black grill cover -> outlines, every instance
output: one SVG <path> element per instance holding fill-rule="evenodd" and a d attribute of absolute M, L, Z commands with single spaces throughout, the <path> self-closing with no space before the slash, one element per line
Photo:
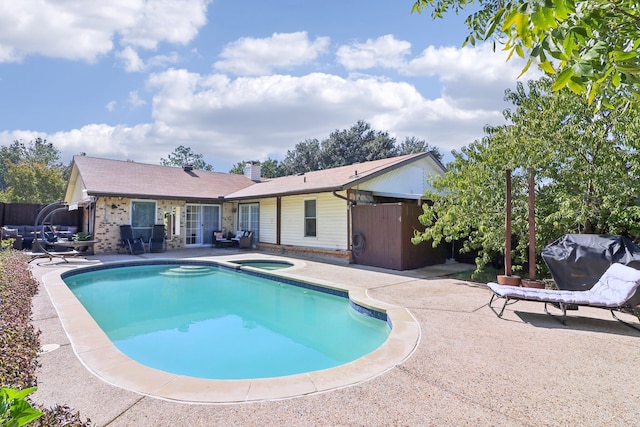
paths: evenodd
<path fill-rule="evenodd" d="M 622 236 L 616 236 L 581 234 L 567 234 L 545 247 L 542 252 L 542 257 L 549 269 L 558 288 L 562 290 L 588 290 L 593 286 L 612 263 L 621 263 L 640 270 L 640 248 L 629 239 Z"/>

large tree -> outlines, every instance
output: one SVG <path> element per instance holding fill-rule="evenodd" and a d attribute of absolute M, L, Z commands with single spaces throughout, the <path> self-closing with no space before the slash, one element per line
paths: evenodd
<path fill-rule="evenodd" d="M 168 155 L 168 158 L 160 158 L 160 164 L 166 166 L 173 166 L 182 167 L 186 165 L 190 165 L 195 169 L 200 170 L 213 171 L 213 166 L 207 163 L 203 159 L 203 155 L 194 153 L 191 148 L 180 145 L 172 153 Z"/>
<path fill-rule="evenodd" d="M 443 241 L 463 240 L 466 249 L 480 251 L 476 266 L 480 268 L 504 251 L 505 188 L 505 170 L 510 169 L 513 175 L 513 231 L 516 241 L 513 257 L 517 267 L 526 261 L 528 239 L 526 182 L 529 168 L 533 169 L 536 179 L 536 246 L 537 250 L 566 233 L 597 233 L 626 235 L 636 240 L 640 240 L 640 158 L 635 147 L 640 137 L 640 120 L 638 114 L 613 110 L 594 111 L 584 99 L 564 90 L 553 92 L 551 79 L 542 79 L 506 92 L 506 98 L 514 104 L 514 110 L 505 110 L 505 117 L 511 124 L 485 128 L 486 136 L 457 152 L 444 177 L 433 180 L 435 191 L 427 195 L 434 202 L 425 206 L 421 221 L 426 227 L 424 232 L 416 234 L 415 241 L 434 239 L 434 244 Z"/>
<path fill-rule="evenodd" d="M 468 8 L 474 10 L 466 19 L 469 32 L 465 42 L 472 45 L 478 40 L 486 40 L 503 45 L 510 58 L 514 53 L 528 61 L 525 70 L 533 63 L 554 79 L 553 90 L 566 87 L 578 94 L 585 94 L 589 102 L 596 101 L 597 106 L 604 105 L 608 107 L 631 105 L 635 107 L 640 106 L 640 11 L 637 0 L 524 0 L 504 1 L 492 0 L 415 0 L 412 11 L 430 10 L 433 18 L 441 18 L 448 12 L 459 13 Z"/>
<path fill-rule="evenodd" d="M 7 186 L 6 190 L 1 193 L 1 197 L 4 201 L 18 203 L 50 203 L 63 199 L 66 181 L 63 177 L 63 171 L 59 168 L 49 168 L 43 163 L 38 162 L 34 163 L 23 162 L 15 164 L 7 160 L 5 163 L 5 169 L 7 173 L 5 177 Z"/>
<path fill-rule="evenodd" d="M 22 141 L 14 141 L 12 145 L 0 147 L 0 197 L 2 201 L 10 202 L 47 203 L 62 199 L 70 168 L 65 166 L 59 161 L 60 153 L 52 144 L 41 138 L 37 138 L 27 144 Z"/>
<path fill-rule="evenodd" d="M 392 157 L 395 155 L 395 138 L 390 137 L 388 132 L 377 131 L 372 129 L 370 124 L 360 120 L 349 129 L 333 132 L 329 135 L 328 139 L 322 142 L 321 147 L 320 164 L 323 169 L 348 165 L 359 162 L 375 160 Z"/>
<path fill-rule="evenodd" d="M 438 161 L 442 162 L 443 156 L 440 152 L 438 148 L 429 144 L 424 140 L 414 137 L 406 137 L 404 141 L 399 145 L 397 147 L 396 151 L 396 155 L 402 155 L 418 153 L 423 152 L 430 152 Z"/>
<path fill-rule="evenodd" d="M 288 150 L 286 155 L 281 164 L 284 175 L 293 175 L 310 171 L 321 169 L 320 156 L 320 142 L 316 139 L 308 139 L 295 145 L 294 150 Z"/>
<path fill-rule="evenodd" d="M 321 142 L 316 139 L 308 139 L 296 144 L 292 150 L 288 150 L 284 159 L 279 163 L 275 160 L 269 159 L 262 164 L 263 177 L 274 177 L 299 174 L 305 172 L 336 167 L 408 154 L 423 152 L 431 152 L 438 161 L 442 161 L 442 155 L 437 148 L 416 137 L 408 137 L 400 144 L 396 144 L 396 139 L 389 136 L 389 133 L 375 130 L 366 122 L 360 120 L 349 129 L 335 130 L 325 139 Z M 239 162 L 231 169 L 231 173 L 242 173 L 244 162 Z"/>
<path fill-rule="evenodd" d="M 0 190 L 6 190 L 7 186 L 6 180 L 7 170 L 8 167 L 22 163 L 35 164 L 33 163 L 43 164 L 46 168 L 57 169 L 65 169 L 60 160 L 60 152 L 54 147 L 52 143 L 46 141 L 46 139 L 38 138 L 28 143 L 17 140 L 10 145 L 0 147 Z"/>

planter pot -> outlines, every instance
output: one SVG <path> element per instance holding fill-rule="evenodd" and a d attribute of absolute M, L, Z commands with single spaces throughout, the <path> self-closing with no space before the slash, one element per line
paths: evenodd
<path fill-rule="evenodd" d="M 522 280 L 522 285 L 523 287 L 532 288 L 545 289 L 545 283 L 541 281 L 535 280 Z"/>
<path fill-rule="evenodd" d="M 521 284 L 521 280 L 520 276 L 516 276 L 498 275 L 497 278 L 498 284 L 502 285 L 515 286 L 520 286 Z"/>

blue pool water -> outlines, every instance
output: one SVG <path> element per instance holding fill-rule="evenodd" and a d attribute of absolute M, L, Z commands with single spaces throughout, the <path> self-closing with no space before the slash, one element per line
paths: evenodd
<path fill-rule="evenodd" d="M 131 358 L 145 365 L 172 373 L 208 379 L 240 379 L 282 376 L 334 367 L 359 358 L 380 346 L 391 332 L 387 322 L 358 312 L 350 304 L 347 298 L 214 266 L 165 264 L 157 265 L 121 266 L 63 276 L 64 281 L 119 350 Z"/>

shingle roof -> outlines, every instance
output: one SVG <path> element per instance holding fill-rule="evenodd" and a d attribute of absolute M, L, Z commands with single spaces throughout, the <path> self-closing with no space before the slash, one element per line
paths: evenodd
<path fill-rule="evenodd" d="M 187 172 L 183 168 L 148 164 L 127 161 L 106 159 L 84 156 L 74 156 L 73 160 L 87 191 L 88 195 L 112 195 L 134 197 L 170 198 L 189 200 L 210 200 L 222 197 L 252 185 L 254 182 L 242 175 L 194 170 Z"/>
<path fill-rule="evenodd" d="M 260 182 L 227 195 L 226 199 L 242 199 L 295 194 L 307 194 L 321 192 L 343 190 L 354 186 L 361 182 L 409 163 L 421 158 L 430 157 L 444 169 L 438 161 L 429 153 L 413 154 L 355 164 L 323 170 L 308 172 L 302 174 L 277 178 Z"/>

